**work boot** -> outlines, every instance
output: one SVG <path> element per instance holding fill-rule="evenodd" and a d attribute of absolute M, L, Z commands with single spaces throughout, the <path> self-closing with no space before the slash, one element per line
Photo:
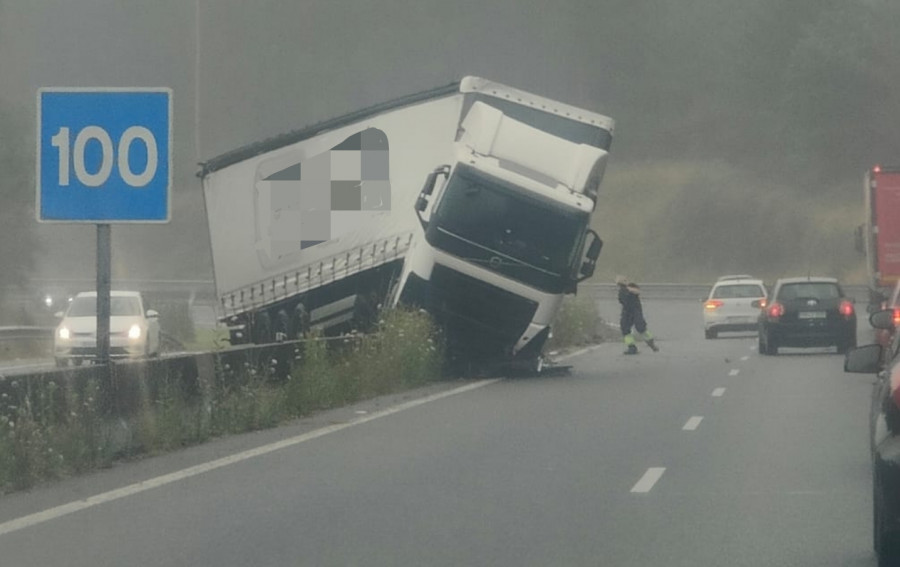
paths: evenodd
<path fill-rule="evenodd" d="M 624 354 L 629 355 L 634 355 L 638 354 L 638 351 L 636 345 L 632 344 L 630 345 L 628 345 L 628 346 L 624 352 Z"/>
<path fill-rule="evenodd" d="M 656 346 L 654 339 L 650 339 L 646 341 L 646 343 L 654 352 L 658 352 L 660 347 Z"/>

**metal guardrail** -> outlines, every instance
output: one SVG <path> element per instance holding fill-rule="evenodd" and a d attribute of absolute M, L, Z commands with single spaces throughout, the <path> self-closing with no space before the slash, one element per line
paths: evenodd
<path fill-rule="evenodd" d="M 713 284 L 650 283 L 640 283 L 642 297 L 646 299 L 695 299 L 699 301 L 706 298 Z M 613 283 L 584 283 L 579 286 L 579 290 L 590 294 L 594 297 L 600 299 L 616 298 L 617 292 L 617 286 Z M 864 285 L 843 285 L 844 291 L 859 303 L 868 302 L 868 288 Z"/>
<path fill-rule="evenodd" d="M 2 326 L 0 329 L 0 341 L 8 341 L 21 340 L 25 341 L 32 340 L 52 340 L 54 328 L 50 327 L 28 326 Z"/>

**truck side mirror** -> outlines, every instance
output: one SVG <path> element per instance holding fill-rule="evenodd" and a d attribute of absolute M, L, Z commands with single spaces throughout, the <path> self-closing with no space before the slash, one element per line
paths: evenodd
<path fill-rule="evenodd" d="M 423 227 L 427 226 L 427 222 L 422 218 L 422 214 L 427 208 L 429 201 L 429 196 L 433 193 L 438 175 L 442 175 L 446 178 L 449 177 L 450 166 L 446 165 L 442 165 L 427 175 L 426 179 L 414 206 L 416 212 Z"/>
<path fill-rule="evenodd" d="M 581 265 L 579 272 L 578 282 L 582 281 L 589 278 L 594 274 L 596 263 L 603 246 L 603 242 L 595 231 L 588 229 L 588 233 L 593 239 L 586 253 L 586 259 Z"/>
<path fill-rule="evenodd" d="M 588 259 L 594 262 L 598 259 L 603 247 L 603 242 L 595 232 L 589 231 L 596 237 L 591 243 L 588 250 L 587 255 Z"/>

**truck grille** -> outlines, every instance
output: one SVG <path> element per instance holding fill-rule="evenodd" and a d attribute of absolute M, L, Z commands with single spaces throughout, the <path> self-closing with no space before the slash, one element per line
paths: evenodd
<path fill-rule="evenodd" d="M 430 310 L 446 330 L 451 344 L 465 349 L 472 354 L 511 354 L 512 348 L 531 322 L 538 305 L 538 303 L 440 265 L 435 265 L 426 301 L 429 305 Z"/>

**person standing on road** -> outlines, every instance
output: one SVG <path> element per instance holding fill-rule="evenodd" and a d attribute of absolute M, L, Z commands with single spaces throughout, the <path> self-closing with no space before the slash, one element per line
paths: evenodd
<path fill-rule="evenodd" d="M 620 327 L 626 348 L 624 354 L 638 354 L 636 339 L 641 339 L 655 352 L 659 350 L 648 328 L 643 315 L 639 286 L 635 283 L 629 281 L 625 276 L 617 275 L 615 281 L 618 288 L 618 300 L 621 305 Z M 632 332 L 632 326 L 636 332 L 637 337 Z"/>

